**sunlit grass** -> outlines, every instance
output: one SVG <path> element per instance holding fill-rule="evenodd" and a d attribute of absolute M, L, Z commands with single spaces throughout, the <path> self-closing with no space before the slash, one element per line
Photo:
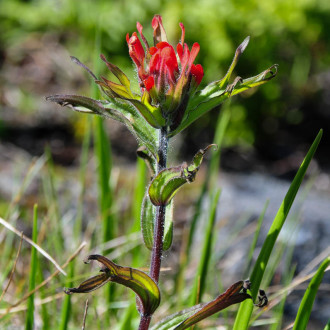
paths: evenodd
<path fill-rule="evenodd" d="M 148 250 L 141 245 L 141 235 L 132 236 L 136 231 L 136 216 L 138 212 L 132 196 L 143 196 L 144 190 L 140 175 L 145 175 L 145 169 L 142 165 L 135 180 L 135 195 L 131 179 L 125 180 L 120 179 L 121 187 L 115 186 L 115 191 L 121 190 L 120 196 L 124 192 L 130 202 L 124 206 L 125 210 L 121 212 L 122 228 L 132 228 L 132 235 L 121 231 L 118 238 L 107 242 L 106 247 L 102 246 L 102 223 L 100 218 L 86 219 L 83 211 L 81 230 L 78 236 L 74 215 L 70 216 L 59 207 L 59 225 L 53 220 L 51 232 L 47 231 L 49 213 L 47 205 L 53 209 L 54 202 L 58 203 L 60 184 L 63 174 L 54 166 L 52 173 L 54 184 L 54 193 L 40 198 L 41 206 L 38 213 L 38 244 L 63 266 L 63 262 L 70 257 L 83 241 L 87 238 L 88 244 L 84 249 L 64 270 L 69 274 L 65 277 L 38 252 L 38 267 L 34 271 L 37 290 L 34 295 L 34 320 L 39 319 L 50 328 L 72 329 L 82 327 L 86 298 L 90 299 L 86 320 L 86 327 L 101 329 L 109 322 L 103 320 L 110 317 L 110 324 L 117 324 L 119 329 L 135 329 L 139 318 L 135 306 L 134 296 L 119 287 L 109 301 L 104 297 L 107 287 L 91 294 L 68 297 L 62 291 L 63 287 L 73 285 L 96 272 L 94 268 L 83 264 L 83 259 L 91 251 L 101 251 L 106 248 L 113 251 L 112 256 L 123 264 L 130 265 L 134 263 L 137 267 L 147 271 Z M 178 311 L 176 304 L 176 297 L 183 297 L 180 309 L 189 306 L 184 302 L 197 287 L 189 274 L 194 273 L 206 281 L 202 302 L 212 299 L 220 292 L 212 286 L 213 277 L 203 273 L 204 269 L 214 270 L 224 254 L 219 255 L 220 260 L 216 258 L 210 258 L 211 253 L 204 253 L 207 259 L 208 267 L 197 266 L 193 252 L 184 270 L 185 278 L 182 286 L 177 286 L 174 296 L 172 290 L 175 281 L 174 272 L 164 271 L 162 276 L 164 279 L 162 301 L 164 305 L 155 315 L 155 322 L 162 317 Z M 14 322 L 25 325 L 32 312 L 25 298 L 33 288 L 29 287 L 30 269 L 19 266 L 15 271 L 15 282 L 11 283 L 0 304 L 0 322 L 5 327 Z M 265 311 L 267 322 L 279 322 L 283 317 L 283 305 L 288 292 L 294 289 L 298 284 L 308 280 L 310 275 L 298 281 L 292 276 L 293 269 L 289 269 L 286 278 L 282 283 L 282 290 L 278 289 L 275 295 L 271 293 L 269 297 L 270 304 L 269 309 L 260 312 L 256 308 L 252 316 L 253 324 L 263 323 Z M 2 240 L 2 247 L 10 252 L 6 260 L 2 258 L 1 262 L 8 265 L 5 278 L 9 278 L 20 240 L 18 235 L 14 235 L 11 240 Z M 211 328 L 226 322 L 231 326 L 233 321 L 235 308 L 230 308 L 226 314 L 227 320 L 211 318 L 203 323 Z M 20 203 L 28 186 L 21 188 L 20 198 L 16 198 L 15 209 L 28 215 L 23 217 L 29 222 L 32 229 L 33 217 L 31 211 L 26 213 Z M 28 180 L 31 185 L 39 176 L 47 178 L 50 172 L 47 168 L 50 164 L 43 162 L 44 171 L 28 171 L 27 176 L 34 175 Z M 31 250 L 25 242 L 18 260 L 18 265 L 24 265 L 31 257 Z M 272 274 L 278 265 L 278 256 L 270 254 L 269 264 L 273 266 L 269 270 Z M 60 233 L 61 244 L 54 250 L 52 232 Z M 247 225 L 237 227 L 232 237 L 239 237 Z M 72 199 L 75 205 L 86 198 L 81 198 L 78 192 Z M 55 275 L 40 288 L 41 281 L 47 280 L 55 270 Z M 118 199 L 116 209 L 121 210 L 123 201 Z M 79 181 L 79 170 L 74 176 L 81 185 L 86 179 Z M 4 226 L 2 231 L 7 237 L 12 236 Z M 120 177 L 127 177 L 126 170 L 122 168 Z M 86 186 L 85 193 L 94 188 L 85 182 Z M 286 242 L 282 242 L 281 250 L 287 250 Z M 110 316 L 106 315 L 109 308 L 114 312 Z M 268 288 L 263 287 L 267 291 L 272 292 L 272 287 Z M 204 195 L 204 201 L 209 199 L 208 195 Z M 219 272 L 218 279 L 224 280 Z M 171 259 L 172 251 L 166 257 Z M 266 267 L 265 275 L 270 276 Z M 205 235 L 209 235 L 210 231 L 205 231 Z M 91 169 L 91 162 L 86 168 Z M 9 220 L 14 214 L 9 213 Z M 228 245 L 224 250 L 232 248 Z M 221 203 L 218 208 L 221 213 Z M 211 251 L 206 248 L 202 251 Z M 309 274 L 314 275 L 310 269 Z M 205 266 L 205 261 L 200 260 Z M 208 239 L 202 239 L 206 243 Z M 261 215 L 265 212 L 260 210 Z M 192 248 L 195 244 L 193 239 Z M 40 271 L 42 276 L 37 275 Z M 180 193 L 178 199 L 180 204 Z M 252 246 L 256 249 L 254 242 Z"/>

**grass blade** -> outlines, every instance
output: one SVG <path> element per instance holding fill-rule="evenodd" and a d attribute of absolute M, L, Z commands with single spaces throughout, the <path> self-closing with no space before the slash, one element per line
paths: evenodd
<path fill-rule="evenodd" d="M 229 124 L 231 112 L 230 111 L 230 101 L 223 104 L 220 114 L 218 116 L 215 134 L 213 144 L 216 144 L 219 148 L 211 153 L 211 158 L 208 167 L 207 173 L 197 201 L 195 204 L 194 213 L 192 220 L 189 225 L 189 232 L 186 239 L 181 256 L 180 268 L 175 281 L 175 291 L 178 297 L 178 306 L 180 306 L 182 298 L 181 295 L 183 286 L 185 269 L 189 261 L 190 253 L 193 240 L 201 212 L 202 203 L 205 197 L 208 187 L 211 186 L 210 190 L 212 190 L 213 186 L 210 182 L 217 183 L 217 177 L 220 165 L 221 154 L 224 135 Z"/>
<path fill-rule="evenodd" d="M 30 266 L 29 287 L 29 291 L 31 291 L 35 289 L 37 269 L 37 251 L 32 245 L 31 250 L 31 261 Z M 26 315 L 26 319 L 25 328 L 27 330 L 32 330 L 34 327 L 34 294 L 33 294 L 29 297 L 28 302 L 28 307 Z M 37 244 L 37 235 L 38 231 L 37 226 L 38 226 L 37 217 L 37 205 L 34 205 L 33 216 L 33 226 L 32 241 Z"/>
<path fill-rule="evenodd" d="M 321 139 L 323 131 L 321 129 L 308 152 L 299 169 L 277 213 L 266 238 L 255 265 L 250 279 L 252 283 L 251 293 L 254 301 L 255 299 L 270 256 L 277 238 L 280 232 L 289 212 L 308 167 Z M 246 301 L 241 304 L 235 320 L 234 330 L 243 330 L 248 328 L 253 308 L 253 301 Z"/>
<path fill-rule="evenodd" d="M 327 324 L 324 329 L 325 330 L 330 330 L 330 318 Z"/>
<path fill-rule="evenodd" d="M 190 251 L 201 210 L 202 204 L 206 193 L 211 181 L 216 182 L 218 172 L 220 165 L 220 158 L 222 149 L 222 145 L 225 132 L 228 126 L 230 118 L 230 107 L 229 109 L 230 101 L 222 106 L 222 111 L 218 117 L 216 129 L 213 143 L 218 146 L 217 150 L 213 151 L 211 154 L 211 158 L 204 183 L 201 189 L 201 192 L 198 200 L 195 205 L 195 209 L 194 216 L 190 225 L 190 229 L 187 247 L 186 252 L 187 258 L 187 262 L 189 262 Z"/>
<path fill-rule="evenodd" d="M 328 256 L 323 262 L 312 279 L 304 295 L 298 311 L 294 325 L 292 330 L 302 329 L 306 329 L 310 316 L 315 298 L 320 284 L 323 278 L 325 271 L 330 264 L 330 256 Z"/>
<path fill-rule="evenodd" d="M 214 228 L 216 217 L 216 211 L 220 195 L 220 189 L 214 195 L 212 202 L 210 206 L 210 210 L 209 217 L 203 241 L 204 243 L 201 254 L 200 261 L 193 289 L 192 290 L 192 294 L 190 298 L 190 305 L 198 304 L 202 297 L 205 288 L 207 276 L 207 272 L 210 258 L 211 258 L 211 251 L 213 240 Z"/>
<path fill-rule="evenodd" d="M 22 231 L 18 250 L 16 256 L 15 260 L 13 264 L 11 272 L 7 283 L 0 296 L 0 302 L 1 302 L 9 287 L 12 281 L 13 277 L 16 267 L 17 263 L 20 253 L 22 245 L 23 239 L 23 233 Z"/>
<path fill-rule="evenodd" d="M 112 159 L 111 144 L 104 127 L 103 118 L 98 116 L 94 118 L 95 129 L 94 132 L 94 140 L 95 154 L 97 162 L 98 172 L 99 206 L 100 204 L 103 234 L 103 242 L 106 242 L 115 237 L 114 233 L 115 223 L 111 215 L 110 211 L 113 199 L 110 183 L 112 164 Z M 96 53 L 101 53 L 101 35 L 99 24 L 96 28 L 95 45 L 95 49 Z M 92 86 L 92 97 L 97 98 L 99 93 L 95 83 Z M 97 76 L 100 71 L 100 60 L 94 62 Z"/>
<path fill-rule="evenodd" d="M 243 277 L 245 278 L 247 277 L 250 270 L 253 256 L 257 243 L 258 238 L 260 233 L 261 227 L 264 219 L 265 213 L 269 204 L 269 200 L 267 200 L 261 213 L 259 217 L 257 222 L 257 226 L 255 230 L 255 232 L 249 251 L 246 261 L 246 266 Z"/>
<path fill-rule="evenodd" d="M 71 305 L 71 296 L 67 295 L 65 295 L 62 305 L 61 318 L 59 329 L 64 330 L 68 329 L 68 325 L 71 313 L 72 306 Z M 66 287 L 71 287 L 73 284 L 72 279 L 74 276 L 74 261 L 70 263 L 69 268 L 69 272 L 68 277 L 66 283 Z"/>
<path fill-rule="evenodd" d="M 95 126 L 95 153 L 97 161 L 98 173 L 98 179 L 99 201 L 102 222 L 103 234 L 103 242 L 106 242 L 114 238 L 114 229 L 115 225 L 111 215 L 112 197 L 111 189 L 110 185 L 110 181 L 112 162 L 111 147 L 110 142 L 106 134 L 104 127 L 102 118 L 96 117 L 94 122 Z"/>
<path fill-rule="evenodd" d="M 136 171 L 136 179 L 133 202 L 132 205 L 132 213 L 134 220 L 134 222 L 131 229 L 131 232 L 136 232 L 140 230 L 141 216 L 141 207 L 145 192 L 146 182 L 146 165 L 143 159 L 139 158 L 137 158 Z"/>
<path fill-rule="evenodd" d="M 230 106 L 231 102 L 229 101 L 223 104 L 219 115 L 217 121 L 215 134 L 213 143 L 219 147 L 211 153 L 211 158 L 209 164 L 209 168 L 207 172 L 207 185 L 210 186 L 210 190 L 213 190 L 214 186 L 216 185 L 220 166 L 223 141 L 231 116 L 231 111 Z"/>
<path fill-rule="evenodd" d="M 56 268 L 64 275 L 66 276 L 66 273 L 56 261 L 44 250 L 32 240 L 27 237 L 24 235 L 22 235 L 23 239 L 35 248 L 40 253 L 52 263 L 53 263 Z M 20 232 L 10 224 L 6 221 L 0 217 L 0 223 L 8 229 L 10 230 L 19 236 L 21 236 L 21 232 Z"/>
<path fill-rule="evenodd" d="M 77 214 L 74 227 L 74 231 L 76 240 L 79 240 L 81 234 L 82 228 L 83 217 L 84 207 L 84 200 L 86 189 L 86 179 L 88 159 L 89 153 L 89 149 L 91 142 L 91 125 L 92 123 L 91 118 L 85 118 L 85 130 L 82 145 L 80 157 L 79 179 L 80 183 L 80 191 L 78 199 L 77 210 Z"/>

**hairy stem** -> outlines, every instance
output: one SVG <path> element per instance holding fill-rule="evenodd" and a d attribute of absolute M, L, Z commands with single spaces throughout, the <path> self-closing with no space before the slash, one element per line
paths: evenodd
<path fill-rule="evenodd" d="M 165 206 L 159 206 L 156 210 L 156 215 L 154 233 L 154 243 L 152 251 L 150 270 L 150 275 L 155 281 L 157 284 L 159 281 L 159 277 L 161 264 L 161 260 L 163 249 L 164 222 L 165 220 Z"/>
<path fill-rule="evenodd" d="M 164 222 L 165 220 L 165 206 L 158 206 L 156 209 L 156 214 L 154 230 L 154 242 L 152 252 L 150 268 L 150 275 L 158 284 L 160 271 L 161 264 L 161 260 L 163 249 Z M 161 171 L 166 168 L 168 143 L 167 130 L 166 128 L 161 128 L 159 132 L 158 150 L 158 154 L 159 160 L 157 164 L 157 174 Z"/>
<path fill-rule="evenodd" d="M 151 320 L 151 316 L 148 316 L 142 315 L 140 320 L 139 329 L 140 330 L 146 330 L 150 327 L 149 326 Z"/>
<path fill-rule="evenodd" d="M 154 230 L 154 239 L 151 258 L 150 269 L 150 276 L 157 284 L 159 281 L 160 269 L 161 265 L 161 261 L 163 250 L 163 245 L 164 227 L 166 206 L 158 206 L 156 209 L 155 223 Z M 157 171 L 156 175 L 161 171 L 166 168 L 167 158 L 168 141 L 167 132 L 167 127 L 159 129 L 158 150 L 158 154 L 159 160 L 157 164 Z M 151 316 L 146 317 L 141 315 L 139 330 L 148 330 L 151 319 Z"/>

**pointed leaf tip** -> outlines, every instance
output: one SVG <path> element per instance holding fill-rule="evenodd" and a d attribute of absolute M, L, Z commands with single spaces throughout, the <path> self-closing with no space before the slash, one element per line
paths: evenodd
<path fill-rule="evenodd" d="M 177 330 L 181 330 L 186 329 L 193 325 L 210 316 L 230 306 L 241 302 L 247 299 L 251 299 L 253 297 L 246 293 L 247 285 L 250 283 L 246 281 L 238 281 L 230 286 L 226 291 L 210 302 L 206 304 L 195 313 L 183 321 L 178 326 L 173 329 Z"/>
<path fill-rule="evenodd" d="M 241 43 L 237 49 L 237 53 L 238 52 L 241 54 L 245 51 L 246 47 L 247 47 L 250 40 L 250 36 L 249 36 L 247 37 L 246 37 L 242 43 Z"/>
<path fill-rule="evenodd" d="M 98 261 L 104 266 L 101 270 L 101 274 L 92 277 L 83 282 L 76 288 L 67 288 L 64 292 L 68 294 L 77 293 L 87 293 L 97 289 L 110 281 L 123 285 L 131 289 L 136 293 L 141 304 L 138 304 L 139 312 L 144 315 L 151 315 L 158 308 L 160 301 L 160 292 L 158 287 L 154 280 L 145 273 L 137 269 L 121 266 L 114 263 L 105 257 L 100 255 L 90 255 L 84 263 L 94 260 Z"/>
<path fill-rule="evenodd" d="M 152 203 L 156 206 L 165 206 L 169 204 L 174 196 L 177 192 L 180 187 L 186 183 L 190 183 L 194 181 L 197 173 L 203 160 L 206 151 L 210 149 L 215 144 L 211 144 L 204 149 L 199 150 L 194 157 L 192 162 L 188 167 L 187 163 L 184 163 L 180 166 L 167 168 L 161 171 L 152 181 L 150 185 L 148 190 L 150 199 Z"/>
<path fill-rule="evenodd" d="M 90 74 L 94 80 L 94 81 L 98 79 L 97 78 L 93 72 L 84 64 L 77 58 L 73 56 L 70 56 L 70 58 L 73 62 L 81 67 L 89 73 L 87 74 Z"/>

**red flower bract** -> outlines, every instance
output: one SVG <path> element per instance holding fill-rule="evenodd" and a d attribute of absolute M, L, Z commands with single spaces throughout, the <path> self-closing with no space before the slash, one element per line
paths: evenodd
<path fill-rule="evenodd" d="M 129 49 L 129 54 L 137 67 L 141 90 L 142 93 L 148 92 L 152 103 L 161 107 L 163 114 L 176 112 L 174 111 L 180 107 L 180 111 L 184 111 L 180 105 L 184 99 L 186 104 L 188 99 L 191 94 L 195 92 L 203 77 L 203 67 L 199 64 L 193 64 L 199 51 L 200 47 L 198 43 L 194 43 L 190 51 L 188 45 L 184 42 L 185 32 L 184 25 L 180 22 L 180 27 L 182 32 L 180 41 L 176 48 L 177 52 L 167 41 L 166 33 L 162 23 L 162 17 L 156 14 L 152 20 L 154 47 L 149 47 L 148 43 L 142 32 L 143 26 L 137 22 L 137 27 L 144 45 L 144 49 L 136 32 L 134 32 L 130 38 L 128 34 L 126 38 Z"/>

